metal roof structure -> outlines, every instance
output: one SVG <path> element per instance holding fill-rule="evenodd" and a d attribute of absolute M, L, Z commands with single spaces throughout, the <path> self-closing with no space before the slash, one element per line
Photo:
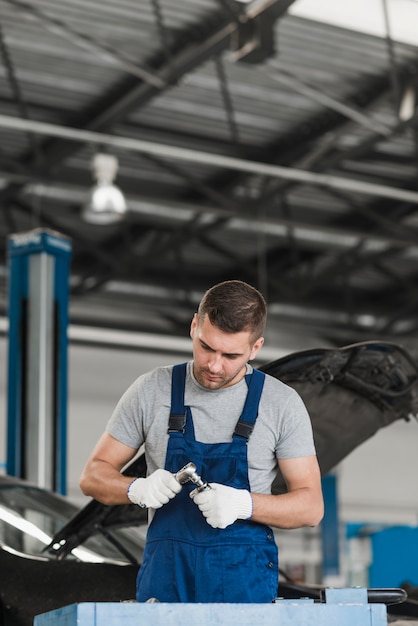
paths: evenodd
<path fill-rule="evenodd" d="M 370 339 L 393 339 L 413 351 L 418 348 L 418 154 L 416 109 L 418 44 L 398 42 L 388 34 L 381 38 L 291 14 L 293 0 L 268 0 L 243 3 L 232 0 L 65 0 L 0 0 L 0 315 L 7 315 L 7 237 L 40 226 L 70 236 L 73 245 L 70 310 L 71 325 L 186 337 L 191 315 L 204 291 L 218 281 L 238 277 L 259 287 L 269 303 L 269 330 L 296 336 L 312 333 L 326 344 L 339 345 Z M 86 224 L 81 214 L 93 183 L 91 160 L 98 151 L 118 157 L 117 184 L 127 197 L 128 211 L 126 218 L 113 225 Z"/>

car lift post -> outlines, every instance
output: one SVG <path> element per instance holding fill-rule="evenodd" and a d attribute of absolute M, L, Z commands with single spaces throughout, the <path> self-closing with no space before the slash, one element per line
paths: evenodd
<path fill-rule="evenodd" d="M 69 268 L 71 252 L 71 242 L 66 236 L 43 228 L 30 231 L 11 235 L 8 240 L 9 275 L 8 391 L 7 474 L 30 480 L 42 487 L 66 494 L 66 446 L 67 376 L 67 347 Z"/>
<path fill-rule="evenodd" d="M 338 587 L 342 585 L 343 579 L 340 569 L 340 530 L 338 504 L 338 482 L 336 474 L 330 473 L 322 477 L 322 487 L 324 502 L 325 513 L 321 524 L 322 568 L 322 581 L 324 585 L 332 587 Z"/>

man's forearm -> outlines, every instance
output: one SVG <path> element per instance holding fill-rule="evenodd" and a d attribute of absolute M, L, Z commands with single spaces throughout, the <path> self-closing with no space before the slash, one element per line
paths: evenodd
<path fill-rule="evenodd" d="M 271 526 L 286 529 L 293 529 L 308 526 L 316 526 L 321 522 L 324 510 L 323 505 L 322 495 L 315 493 L 308 488 L 303 488 L 295 491 L 279 495 L 269 495 L 252 493 L 253 505 L 253 512 L 251 520 Z"/>
<path fill-rule="evenodd" d="M 104 461 L 98 460 L 91 460 L 84 469 L 80 479 L 80 487 L 84 495 L 92 497 L 106 505 L 124 504 L 129 503 L 127 492 L 129 486 L 133 479 L 132 477 L 123 476 L 117 469 Z"/>

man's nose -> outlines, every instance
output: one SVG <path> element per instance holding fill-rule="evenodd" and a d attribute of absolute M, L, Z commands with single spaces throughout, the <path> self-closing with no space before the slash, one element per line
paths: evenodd
<path fill-rule="evenodd" d="M 222 368 L 222 355 L 212 354 L 211 355 L 208 362 L 208 367 L 211 372 L 216 372 L 221 370 Z"/>

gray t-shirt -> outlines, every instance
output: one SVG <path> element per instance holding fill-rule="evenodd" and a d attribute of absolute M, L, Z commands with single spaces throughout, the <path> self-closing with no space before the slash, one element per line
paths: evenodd
<path fill-rule="evenodd" d="M 252 492 L 270 494 L 272 482 L 276 475 L 278 459 L 303 457 L 315 454 L 311 422 L 303 401 L 295 390 L 273 377 L 266 375 L 259 407 L 259 414 L 248 444 L 249 479 Z M 171 401 L 171 384 L 172 366 L 157 368 L 141 376 L 128 388 L 119 401 L 107 425 L 107 432 L 125 445 L 138 449 L 144 444 L 148 473 L 152 473 L 155 469 L 164 467 L 168 437 L 167 430 Z M 185 405 L 191 408 L 196 440 L 205 443 L 231 442 L 234 429 L 243 409 L 248 388 L 244 378 L 236 384 L 221 390 L 209 390 L 203 387 L 194 379 L 191 361 L 187 366 L 185 397 Z M 253 368 L 247 365 L 248 374 Z"/>

